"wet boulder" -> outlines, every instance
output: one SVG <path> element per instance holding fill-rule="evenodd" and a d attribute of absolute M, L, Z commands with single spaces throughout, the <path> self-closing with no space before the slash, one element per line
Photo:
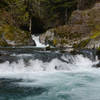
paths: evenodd
<path fill-rule="evenodd" d="M 100 62 L 98 63 L 93 65 L 92 67 L 99 68 L 100 68 Z"/>

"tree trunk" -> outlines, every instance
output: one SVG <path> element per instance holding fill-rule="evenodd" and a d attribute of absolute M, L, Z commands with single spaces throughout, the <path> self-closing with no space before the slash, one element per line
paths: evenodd
<path fill-rule="evenodd" d="M 30 16 L 29 27 L 29 31 L 31 35 L 32 33 L 32 18 Z"/>

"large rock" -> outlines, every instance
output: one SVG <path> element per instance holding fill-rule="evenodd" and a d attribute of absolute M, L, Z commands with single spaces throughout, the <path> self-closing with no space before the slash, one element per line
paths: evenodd
<path fill-rule="evenodd" d="M 95 48 L 93 47 L 98 48 L 100 45 L 100 12 L 99 14 L 100 10 L 100 3 L 96 3 L 94 7 L 91 9 L 86 10 L 82 11 L 75 11 L 73 12 L 71 17 L 70 20 L 70 24 L 77 25 L 78 24 L 79 25 L 83 25 L 87 26 L 88 30 L 89 28 L 90 30 L 86 32 L 87 34 L 85 37 L 87 38 L 85 40 L 81 40 L 80 43 L 75 45 L 77 49 L 78 48 Z"/>
<path fill-rule="evenodd" d="M 4 7 L 6 5 L 7 7 L 7 4 L 3 2 L 6 0 L 1 0 L 0 3 L 0 5 L 2 5 L 0 9 L 0 46 L 27 46 L 32 45 L 30 46 L 35 46 L 35 42 L 33 41 L 30 33 L 25 31 L 26 30 L 22 30 L 19 26 L 15 25 L 18 24 L 19 21 L 20 21 L 21 24 L 21 20 L 17 20 L 16 22 L 13 18 L 14 16 L 13 17 L 10 11 L 11 10 Z M 15 23 L 17 24 L 14 24 Z"/>
<path fill-rule="evenodd" d="M 70 18 L 69 23 L 70 24 L 54 28 L 49 30 L 44 34 L 40 36 L 40 41 L 43 43 L 47 43 L 54 46 L 58 47 L 62 47 L 66 46 L 65 47 L 69 46 L 77 48 L 93 48 L 94 46 L 98 47 L 100 43 L 100 27 L 99 29 L 100 25 L 100 3 L 96 3 L 94 7 L 90 9 L 84 10 L 77 10 L 73 12 Z"/>
<path fill-rule="evenodd" d="M 32 40 L 31 35 L 27 32 L 25 32 L 13 26 L 11 26 L 6 24 L 1 26 L 0 27 L 0 46 L 35 46 L 35 42 Z"/>
<path fill-rule="evenodd" d="M 76 43 L 80 42 L 80 41 L 85 39 L 85 37 L 90 30 L 91 29 L 87 27 L 89 26 L 81 25 L 65 25 L 63 26 L 59 26 L 59 27 L 48 30 L 47 32 L 41 35 L 40 36 L 40 42 L 44 44 L 48 44 L 52 46 L 59 47 L 71 47 Z"/>

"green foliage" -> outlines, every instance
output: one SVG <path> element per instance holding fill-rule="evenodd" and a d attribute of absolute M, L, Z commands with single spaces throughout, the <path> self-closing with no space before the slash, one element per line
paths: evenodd
<path fill-rule="evenodd" d="M 93 39 L 99 38 L 100 36 L 100 24 L 98 24 L 96 25 L 95 23 L 94 28 L 92 31 L 92 34 L 90 38 Z"/>
<path fill-rule="evenodd" d="M 100 31 L 98 32 L 96 32 L 89 38 L 94 39 L 98 37 L 100 37 Z"/>
<path fill-rule="evenodd" d="M 12 45 L 20 46 L 21 45 L 28 45 L 30 38 L 30 37 L 29 33 L 21 30 L 20 29 L 10 25 L 5 24 L 1 26 L 0 27 L 0 46 L 11 46 L 12 44 L 9 44 L 10 42 L 15 44 Z"/>
<path fill-rule="evenodd" d="M 78 44 L 74 44 L 73 47 L 76 48 L 81 48 L 79 49 L 84 48 L 85 48 L 90 41 L 90 39 L 87 39 L 82 41 Z"/>

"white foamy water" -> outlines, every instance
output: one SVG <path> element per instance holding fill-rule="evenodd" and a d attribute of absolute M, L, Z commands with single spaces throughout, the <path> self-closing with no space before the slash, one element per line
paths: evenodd
<path fill-rule="evenodd" d="M 27 73 L 42 72 L 59 72 L 59 71 L 63 72 L 61 71 L 65 72 L 63 71 L 68 72 L 79 72 L 88 71 L 92 71 L 95 69 L 91 67 L 93 66 L 91 65 L 98 63 L 98 61 L 93 62 L 89 59 L 85 57 L 82 56 L 82 55 L 78 55 L 74 57 L 71 57 L 72 61 L 72 63 L 67 63 L 62 61 L 57 58 L 53 59 L 49 62 L 44 62 L 40 60 L 36 59 L 37 60 L 33 60 L 31 59 L 27 64 L 22 60 L 24 59 L 19 60 L 16 64 L 16 62 L 10 63 L 8 61 L 0 64 L 0 74 L 13 73 Z M 70 57 L 70 56 L 66 58 L 63 55 L 62 58 L 63 59 L 66 61 L 71 58 Z M 16 55 L 20 57 L 21 55 Z M 27 55 L 22 55 L 22 56 L 26 56 Z"/>
<path fill-rule="evenodd" d="M 98 61 L 93 62 L 89 59 L 80 55 L 78 55 L 74 57 L 69 56 L 65 57 L 66 56 L 62 56 L 62 59 L 69 61 L 70 58 L 72 61 L 71 63 L 67 63 L 62 61 L 57 58 L 53 59 L 49 62 L 44 62 L 40 60 L 36 59 L 37 60 L 32 60 L 32 59 L 26 64 L 23 59 L 19 60 L 18 63 L 12 62 L 14 63 L 5 62 L 0 64 L 0 100 L 45 100 L 100 100 L 100 73 L 99 69 L 93 68 L 92 65 L 96 64 Z M 23 56 L 25 57 L 28 56 L 32 56 L 30 55 L 25 55 L 21 54 L 16 56 L 20 57 Z"/>
<path fill-rule="evenodd" d="M 37 47 L 45 47 L 49 45 L 45 45 L 41 43 L 40 44 L 39 37 L 39 36 L 32 35 L 32 37 L 35 42 Z"/>

